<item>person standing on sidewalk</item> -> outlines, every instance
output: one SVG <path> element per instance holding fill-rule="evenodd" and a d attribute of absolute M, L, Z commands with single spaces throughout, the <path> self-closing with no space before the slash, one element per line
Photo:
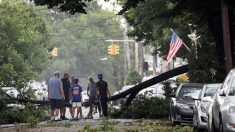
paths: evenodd
<path fill-rule="evenodd" d="M 75 76 L 73 75 L 71 75 L 70 80 L 70 86 L 73 86 L 74 84 Z"/>
<path fill-rule="evenodd" d="M 70 86 L 69 75 L 68 73 L 65 73 L 63 78 L 61 80 L 63 84 L 63 89 L 65 97 L 65 98 L 64 102 L 68 105 L 70 102 L 70 97 L 69 96 L 70 92 L 69 94 L 70 90 Z M 64 107 L 60 110 L 61 112 L 61 119 L 63 120 L 67 120 L 69 119 L 65 117 L 66 110 L 66 106 L 62 106 Z M 70 114 L 72 114 L 72 108 L 70 105 L 69 108 Z"/>
<path fill-rule="evenodd" d="M 104 117 L 108 117 L 108 106 L 107 104 L 109 96 L 110 98 L 110 93 L 108 88 L 108 84 L 107 82 L 103 80 L 103 76 L 102 74 L 98 74 L 98 79 L 100 80 L 96 83 L 97 89 L 96 95 L 97 99 L 99 95 L 100 99 L 100 103 L 102 108 L 102 112 Z"/>
<path fill-rule="evenodd" d="M 63 85 L 61 79 L 59 77 L 60 73 L 58 71 L 56 72 L 55 72 L 53 77 L 51 78 L 50 79 L 48 83 L 48 98 L 50 99 L 51 109 L 51 120 L 55 120 L 57 121 L 62 120 L 59 117 L 59 112 L 62 106 L 62 102 L 64 98 L 64 94 Z"/>
<path fill-rule="evenodd" d="M 87 89 L 87 94 L 89 98 L 90 108 L 89 112 L 86 118 L 89 119 L 93 119 L 93 110 L 95 105 L 96 97 L 96 90 L 97 92 L 96 82 L 95 82 L 93 77 L 89 77 L 89 81 Z M 98 110 L 99 110 L 99 114 L 102 114 L 100 113 L 100 109 L 101 109 L 99 104 L 97 104 Z"/>
<path fill-rule="evenodd" d="M 80 114 L 80 119 L 81 119 L 83 118 L 82 113 L 81 105 L 82 95 L 82 88 L 78 83 L 78 79 L 76 79 L 78 78 L 74 79 L 74 83 L 75 83 L 72 87 L 71 85 L 72 100 L 72 106 L 73 110 L 72 115 L 72 119 L 78 119 L 78 115 Z M 75 111 L 77 108 L 77 114 L 75 118 Z"/>

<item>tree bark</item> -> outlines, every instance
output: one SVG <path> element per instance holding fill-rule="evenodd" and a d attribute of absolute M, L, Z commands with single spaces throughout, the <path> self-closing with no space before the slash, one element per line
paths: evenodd
<path fill-rule="evenodd" d="M 226 2 L 223 1 L 225 0 L 221 0 L 221 6 L 222 16 L 222 20 L 223 36 L 223 42 L 225 55 L 226 61 L 226 68 L 228 73 L 232 68 L 233 67 L 232 64 L 232 58 L 231 45 L 229 25 L 229 21 L 228 6 Z"/>

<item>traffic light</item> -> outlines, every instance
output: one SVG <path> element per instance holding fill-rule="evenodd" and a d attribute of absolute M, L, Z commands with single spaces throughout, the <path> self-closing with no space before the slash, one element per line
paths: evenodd
<path fill-rule="evenodd" d="M 112 44 L 108 46 L 108 54 L 112 55 L 116 55 L 119 54 L 119 46 L 115 44 Z"/>
<path fill-rule="evenodd" d="M 119 46 L 117 45 L 115 45 L 115 55 L 118 55 L 119 53 Z"/>
<path fill-rule="evenodd" d="M 53 48 L 50 53 L 52 57 L 54 57 L 58 56 L 58 49 L 57 48 Z"/>
<path fill-rule="evenodd" d="M 108 54 L 113 55 L 115 55 L 115 44 L 112 44 L 108 46 Z"/>

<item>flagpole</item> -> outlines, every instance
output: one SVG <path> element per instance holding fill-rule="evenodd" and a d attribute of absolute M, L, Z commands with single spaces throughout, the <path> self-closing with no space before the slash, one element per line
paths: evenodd
<path fill-rule="evenodd" d="M 187 50 L 191 52 L 191 51 L 185 43 L 183 43 L 183 44 Z M 175 31 L 171 28 L 169 29 L 173 32 Z"/>
<path fill-rule="evenodd" d="M 192 51 L 188 48 L 187 44 L 186 46 L 184 42 L 183 44 L 186 48 L 187 50 L 191 52 Z"/>

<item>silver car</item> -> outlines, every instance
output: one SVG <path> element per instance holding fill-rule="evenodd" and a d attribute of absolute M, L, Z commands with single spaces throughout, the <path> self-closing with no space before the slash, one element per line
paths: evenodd
<path fill-rule="evenodd" d="M 193 121 L 194 131 L 205 131 L 203 130 L 207 129 L 207 113 L 210 106 L 212 102 L 212 98 L 214 95 L 216 91 L 221 84 L 205 84 L 203 88 L 201 93 L 198 99 L 195 100 L 194 114 Z"/>
<path fill-rule="evenodd" d="M 215 95 L 214 95 L 212 99 L 211 105 L 209 107 L 207 113 L 207 131 L 210 132 L 215 132 L 215 131 L 212 127 L 212 105 L 214 101 Z M 216 92 L 217 92 L 219 88 L 218 88 Z"/>
<path fill-rule="evenodd" d="M 219 92 L 216 92 L 212 106 L 212 124 L 213 130 L 217 132 L 217 131 L 224 132 L 235 131 L 235 69 L 234 69 L 232 70 L 231 70 L 224 81 L 224 82 L 218 91 Z"/>

